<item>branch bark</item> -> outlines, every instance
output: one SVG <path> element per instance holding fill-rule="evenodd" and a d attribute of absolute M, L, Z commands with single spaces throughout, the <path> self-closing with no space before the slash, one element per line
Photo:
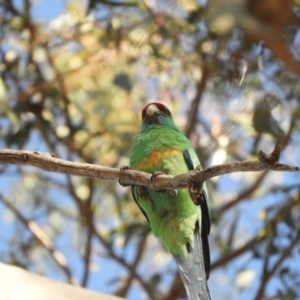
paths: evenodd
<path fill-rule="evenodd" d="M 4 299 L 17 300 L 21 299 L 40 300 L 53 300 L 51 299 L 62 300 L 68 299 L 77 300 L 122 300 L 123 298 L 116 297 L 102 294 L 79 287 L 75 287 L 70 285 L 52 280 L 26 271 L 21 268 L 0 263 L 0 299 Z"/>
<path fill-rule="evenodd" d="M 196 184 L 201 184 L 205 181 L 213 177 L 236 172 L 254 172 L 267 170 L 280 171 L 295 172 L 299 171 L 299 167 L 282 164 L 278 162 L 282 145 L 281 143 L 277 143 L 273 152 L 269 155 L 260 150 L 257 161 L 250 161 L 234 162 L 215 166 L 199 171 L 194 170 L 187 173 L 174 176 L 170 175 L 160 175 L 153 178 L 151 174 L 130 169 L 118 169 L 96 165 L 68 161 L 56 158 L 55 155 L 46 153 L 6 149 L 0 150 L 0 164 L 5 164 L 28 165 L 37 167 L 47 171 L 91 178 L 118 181 L 123 185 L 137 185 L 146 186 L 150 188 L 157 189 L 171 190 L 181 188 L 186 188 Z"/>

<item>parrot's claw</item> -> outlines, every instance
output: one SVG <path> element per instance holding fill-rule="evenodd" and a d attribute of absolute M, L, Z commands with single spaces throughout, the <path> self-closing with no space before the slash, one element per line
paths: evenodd
<path fill-rule="evenodd" d="M 174 189 L 170 190 L 158 188 L 157 190 L 156 188 L 156 192 L 163 193 L 164 193 L 168 192 L 172 197 L 176 197 L 178 193 L 178 190 Z M 153 182 L 157 177 L 161 175 L 165 175 L 166 174 L 160 171 L 154 171 L 151 176 L 150 181 Z"/>
<path fill-rule="evenodd" d="M 154 181 L 157 177 L 161 175 L 165 175 L 166 174 L 160 171 L 154 171 L 152 174 L 151 178 L 149 179 L 152 181 Z"/>
<path fill-rule="evenodd" d="M 199 186 L 193 185 L 191 185 L 189 189 L 189 192 L 194 204 L 197 205 L 201 205 L 204 201 L 204 197 L 202 191 L 202 186 L 200 191 Z"/>
<path fill-rule="evenodd" d="M 200 165 L 197 165 L 195 169 L 193 170 L 198 171 L 202 171 L 202 169 Z"/>
<path fill-rule="evenodd" d="M 154 171 L 152 174 L 151 178 L 150 179 L 151 182 L 155 181 L 156 178 L 161 175 L 165 175 L 166 174 L 160 171 Z M 168 190 L 157 188 L 159 189 L 154 189 L 158 192 L 159 192 L 163 193 L 167 191 Z"/>
<path fill-rule="evenodd" d="M 141 197 L 143 197 L 147 196 L 148 193 L 147 192 L 146 188 L 143 186 L 136 186 L 135 189 L 136 189 L 136 193 Z"/>
<path fill-rule="evenodd" d="M 173 189 L 168 191 L 169 193 L 172 197 L 176 197 L 178 193 L 178 190 L 177 189 Z"/>
<path fill-rule="evenodd" d="M 192 182 L 189 187 L 189 192 L 193 202 L 194 202 L 195 205 L 200 205 L 204 202 L 204 198 L 202 190 L 202 185 L 204 184 L 194 183 L 191 177 L 191 182 Z M 199 165 L 193 170 L 197 171 L 201 171 L 202 169 L 200 165 Z"/>
<path fill-rule="evenodd" d="M 120 168 L 120 172 L 119 181 L 118 181 L 121 186 L 126 187 L 131 185 L 129 184 L 127 184 L 122 181 L 122 176 L 124 171 L 126 170 L 130 170 L 133 169 L 129 166 L 121 166 Z"/>

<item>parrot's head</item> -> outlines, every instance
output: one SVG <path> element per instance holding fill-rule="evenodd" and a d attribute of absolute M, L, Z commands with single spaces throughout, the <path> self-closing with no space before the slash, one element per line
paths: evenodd
<path fill-rule="evenodd" d="M 148 104 L 142 111 L 142 124 L 143 128 L 145 128 L 150 125 L 165 125 L 173 127 L 176 127 L 173 121 L 172 116 L 170 111 L 166 106 L 161 103 L 155 102 Z"/>

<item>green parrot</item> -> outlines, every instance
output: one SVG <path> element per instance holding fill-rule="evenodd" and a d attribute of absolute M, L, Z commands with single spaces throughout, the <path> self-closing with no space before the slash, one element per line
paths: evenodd
<path fill-rule="evenodd" d="M 205 184 L 199 189 L 198 206 L 194 203 L 187 188 L 168 191 L 160 191 L 140 186 L 132 186 L 132 193 L 136 202 L 147 219 L 155 236 L 160 239 L 167 250 L 171 252 L 175 260 L 189 299 L 194 300 L 211 300 L 207 284 L 210 270 L 210 259 L 208 237 L 210 230 L 210 212 Z M 201 164 L 190 142 L 179 130 L 174 123 L 169 109 L 161 103 L 154 102 L 147 105 L 142 111 L 142 128 L 135 140 L 132 147 L 130 157 L 130 167 L 136 170 L 152 173 L 154 176 L 162 172 L 166 174 L 175 175 L 185 173 Z"/>

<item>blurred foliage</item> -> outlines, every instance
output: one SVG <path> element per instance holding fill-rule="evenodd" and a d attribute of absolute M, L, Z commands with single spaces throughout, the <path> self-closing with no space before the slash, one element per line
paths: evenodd
<path fill-rule="evenodd" d="M 299 165 L 300 124 L 299 120 L 300 30 L 299 1 L 276 0 L 272 1 L 221 0 L 157 1 L 88 1 L 86 7 L 79 1 L 69 1 L 61 15 L 47 22 L 32 17 L 36 2 L 24 1 L 2 1 L 0 5 L 0 147 L 44 151 L 65 159 L 116 167 L 127 165 L 130 147 L 140 127 L 140 111 L 148 101 L 162 101 L 171 108 L 176 122 L 191 140 L 205 166 L 243 159 L 254 159 L 259 150 L 271 151 L 279 137 L 286 143 L 281 162 Z M 129 190 L 114 183 L 46 173 L 30 167 L 0 166 L 2 227 L 7 228 L 0 235 L 2 261 L 62 280 L 77 281 L 80 285 L 132 299 L 175 299 L 184 297 L 185 293 L 171 258 L 150 233 L 148 225 L 132 199 Z M 210 238 L 213 270 L 209 283 L 212 299 L 298 299 L 300 295 L 300 274 L 293 261 L 299 261 L 299 207 L 300 187 L 299 174 L 262 173 L 237 173 L 208 181 L 212 206 L 213 227 Z M 36 231 L 41 233 L 46 245 L 37 238 Z"/>

